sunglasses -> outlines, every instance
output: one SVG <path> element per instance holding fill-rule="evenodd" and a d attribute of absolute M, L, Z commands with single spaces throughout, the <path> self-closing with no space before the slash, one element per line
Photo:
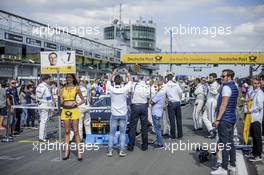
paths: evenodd
<path fill-rule="evenodd" d="M 228 76 L 227 75 L 223 75 L 220 77 L 224 78 Z"/>
<path fill-rule="evenodd" d="M 74 77 L 68 76 L 67 75 L 66 79 L 72 79 Z"/>
<path fill-rule="evenodd" d="M 11 82 L 11 84 L 16 84 L 16 82 Z"/>

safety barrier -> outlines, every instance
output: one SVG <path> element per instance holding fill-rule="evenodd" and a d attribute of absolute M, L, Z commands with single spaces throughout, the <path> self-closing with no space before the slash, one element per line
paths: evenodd
<path fill-rule="evenodd" d="M 32 104 L 28 105 L 13 105 L 12 108 L 15 109 L 29 109 L 46 110 L 58 110 L 58 107 L 53 106 L 49 106 L 43 107 L 45 106 L 40 106 L 37 104 Z M 12 137 L 10 137 L 10 134 L 12 134 L 8 131 L 11 131 L 10 115 L 12 115 L 11 112 L 8 112 L 7 122 L 6 137 L 1 141 L 6 142 L 13 142 Z M 100 107 L 83 106 L 79 106 L 80 110 L 84 111 L 85 112 L 90 112 L 92 110 L 110 110 L 110 106 Z M 59 113 L 60 112 L 56 113 L 58 117 L 59 127 L 59 143 L 62 143 L 61 132 L 61 122 Z M 60 150 L 60 153 L 59 160 L 62 160 L 62 149 L 58 149 Z M 62 110 L 62 107 L 61 108 Z"/>

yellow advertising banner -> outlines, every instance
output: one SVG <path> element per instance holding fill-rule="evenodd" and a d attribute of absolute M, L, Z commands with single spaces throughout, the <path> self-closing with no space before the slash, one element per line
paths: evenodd
<path fill-rule="evenodd" d="M 163 53 L 157 54 L 159 53 L 149 54 L 125 54 L 122 59 L 123 63 L 134 63 L 147 64 L 151 63 L 158 64 L 208 64 L 264 64 L 264 55 L 263 51 L 258 53 Z"/>

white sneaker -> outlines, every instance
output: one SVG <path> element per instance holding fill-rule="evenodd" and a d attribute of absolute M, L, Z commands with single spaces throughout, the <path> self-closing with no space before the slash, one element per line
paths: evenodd
<path fill-rule="evenodd" d="M 228 170 L 232 172 L 236 172 L 236 167 L 229 165 L 228 166 Z"/>
<path fill-rule="evenodd" d="M 253 162 L 262 161 L 262 157 L 258 156 L 250 158 L 249 157 L 249 161 Z"/>
<path fill-rule="evenodd" d="M 107 156 L 108 157 L 112 157 L 113 155 L 113 151 L 108 151 Z"/>
<path fill-rule="evenodd" d="M 220 166 L 221 167 L 222 162 L 221 164 L 221 162 L 217 162 L 212 168 L 213 170 L 217 170 Z"/>
<path fill-rule="evenodd" d="M 120 151 L 119 156 L 121 157 L 125 157 L 127 155 L 124 151 Z"/>
<path fill-rule="evenodd" d="M 217 170 L 213 171 L 212 170 L 210 174 L 215 175 L 228 175 L 228 171 L 224 169 L 221 167 L 220 166 Z"/>
<path fill-rule="evenodd" d="M 252 153 L 247 153 L 249 154 L 245 154 L 243 155 L 247 158 L 251 158 L 254 157 Z"/>
<path fill-rule="evenodd" d="M 39 142 L 47 142 L 47 140 L 45 139 L 39 139 Z"/>
<path fill-rule="evenodd" d="M 37 127 L 31 127 L 30 129 L 36 130 L 40 129 Z"/>

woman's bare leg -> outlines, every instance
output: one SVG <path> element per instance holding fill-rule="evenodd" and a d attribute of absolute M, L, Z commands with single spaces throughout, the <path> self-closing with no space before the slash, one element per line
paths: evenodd
<path fill-rule="evenodd" d="M 64 124 L 65 134 L 65 138 L 64 145 L 65 143 L 64 152 L 65 157 L 67 157 L 69 153 L 70 150 L 69 149 L 70 135 L 70 120 L 64 120 L 63 122 Z"/>
<path fill-rule="evenodd" d="M 80 147 L 80 143 L 79 128 L 79 120 L 73 120 L 73 125 L 74 135 L 75 141 L 77 148 L 77 154 L 78 158 L 81 158 Z"/>

